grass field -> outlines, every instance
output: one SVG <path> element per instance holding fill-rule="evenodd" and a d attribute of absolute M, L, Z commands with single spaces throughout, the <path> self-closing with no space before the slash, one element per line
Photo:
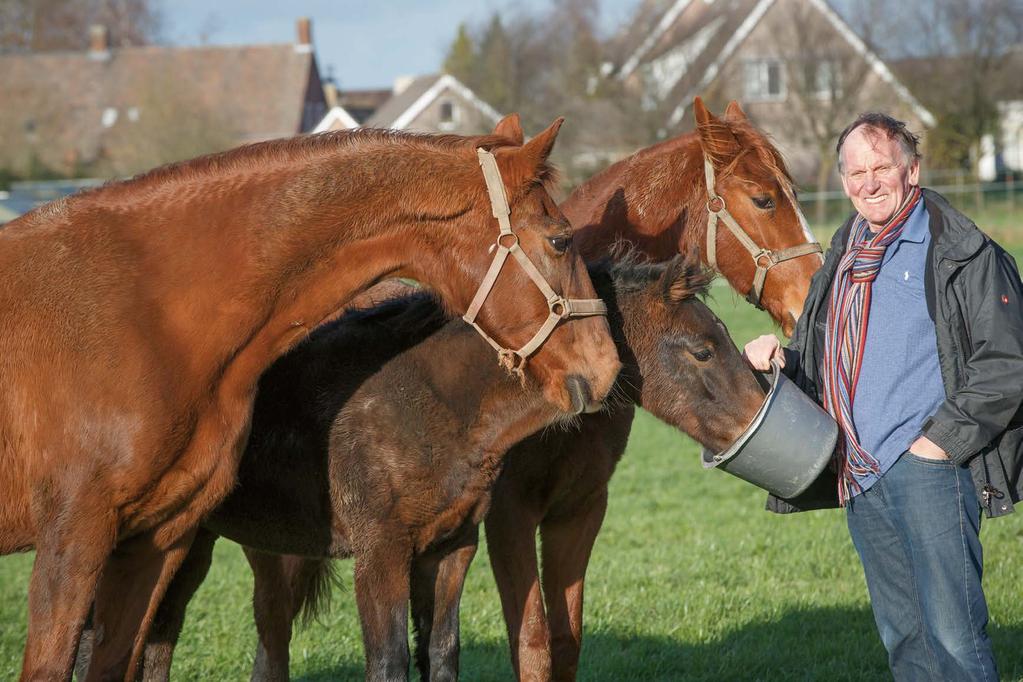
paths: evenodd
<path fill-rule="evenodd" d="M 832 511 L 781 517 L 763 511 L 765 493 L 722 472 L 701 469 L 696 445 L 643 412 L 636 421 L 630 446 L 611 484 L 610 508 L 589 569 L 586 599 L 586 636 L 579 679 L 611 681 L 638 680 L 888 680 L 885 654 L 875 632 L 859 563 L 848 537 L 842 512 Z M 251 669 L 255 632 L 250 606 L 251 576 L 239 548 L 221 540 L 210 576 L 192 603 L 174 667 L 175 680 L 245 680 Z M 982 530 L 986 553 L 985 583 L 991 614 L 990 631 L 1004 680 L 1023 680 L 1023 515 L 985 522 Z M 351 562 L 345 562 L 344 588 L 335 593 L 334 607 L 321 621 L 298 633 L 292 644 L 292 676 L 297 680 L 360 679 L 362 668 L 362 650 L 352 591 Z M 484 547 L 470 572 L 462 607 L 462 678 L 469 681 L 506 680 L 511 678 L 500 608 Z M 32 555 L 0 557 L 0 680 L 17 676 L 24 639 L 26 587 Z M 769 320 L 722 287 L 713 288 L 713 304 L 739 342 L 772 328 Z"/>

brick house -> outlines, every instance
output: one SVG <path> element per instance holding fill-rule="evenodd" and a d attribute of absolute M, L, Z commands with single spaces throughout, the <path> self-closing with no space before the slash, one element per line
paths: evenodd
<path fill-rule="evenodd" d="M 93 26 L 89 51 L 0 55 L 0 91 L 9 105 L 0 108 L 0 168 L 23 174 L 41 170 L 67 175 L 85 173 L 105 177 L 129 175 L 158 165 L 261 140 L 289 136 L 311 130 L 328 109 L 312 44 L 310 20 L 299 19 L 294 44 L 183 47 L 153 46 L 111 48 L 104 28 Z"/>

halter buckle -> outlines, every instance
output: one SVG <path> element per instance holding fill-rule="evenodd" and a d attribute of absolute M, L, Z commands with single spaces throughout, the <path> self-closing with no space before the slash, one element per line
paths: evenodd
<path fill-rule="evenodd" d="M 772 251 L 763 247 L 760 251 L 753 256 L 754 261 L 757 267 L 766 270 L 770 269 L 772 266 L 777 264 L 774 258 L 774 255 Z M 766 265 L 762 264 L 762 259 L 766 259 Z"/>
<path fill-rule="evenodd" d="M 719 213 L 726 209 L 726 205 L 724 199 L 719 194 L 709 199 L 707 203 L 707 210 L 711 213 Z"/>
<path fill-rule="evenodd" d="M 548 301 L 548 304 L 550 312 L 562 319 L 564 319 L 570 316 L 572 311 L 568 300 L 560 295 Z"/>

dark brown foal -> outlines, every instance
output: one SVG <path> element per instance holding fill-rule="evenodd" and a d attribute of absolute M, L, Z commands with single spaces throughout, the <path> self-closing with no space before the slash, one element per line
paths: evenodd
<path fill-rule="evenodd" d="M 321 367 L 328 358 L 345 357 L 346 343 L 319 337 L 281 361 L 292 369 L 267 373 L 260 387 L 253 436 L 240 471 L 241 486 L 209 520 L 205 527 L 243 543 L 256 577 L 256 606 L 260 645 L 254 679 L 286 679 L 291 623 L 313 582 L 303 576 L 324 568 L 322 557 L 355 554 L 356 596 L 363 625 L 369 679 L 404 679 L 407 651 L 404 634 L 407 623 L 406 600 L 410 599 L 417 633 L 417 665 L 424 679 L 445 680 L 457 677 L 458 603 L 465 574 L 476 548 L 477 527 L 494 479 L 465 480 L 458 461 L 475 458 L 462 439 L 480 432 L 477 425 L 453 417 L 463 412 L 507 431 L 489 436 L 506 448 L 521 434 L 520 422 L 509 417 L 525 405 L 493 404 L 497 417 L 480 412 L 480 384 L 504 380 L 479 364 L 485 347 L 472 337 L 464 344 L 449 325 L 434 334 L 395 358 L 353 392 L 342 384 L 330 390 L 332 375 Z M 617 424 L 615 445 L 624 444 L 635 401 L 648 406 L 660 417 L 712 447 L 721 448 L 743 430 L 762 401 L 762 394 L 720 322 L 697 297 L 707 279 L 697 268 L 678 259 L 667 265 L 622 264 L 590 273 L 609 307 L 613 333 L 626 368 L 618 388 L 625 403 L 582 422 L 582 429 L 549 429 L 511 450 L 509 459 L 547 458 L 528 450 L 530 442 L 579 448 L 597 447 L 607 432 L 591 433 L 597 424 Z M 447 533 L 419 535 L 419 527 L 435 528 L 441 508 L 416 502 L 439 495 L 478 500 L 468 513 L 449 518 Z M 577 555 L 587 557 L 602 516 L 606 492 L 595 490 L 592 499 L 591 531 L 579 538 Z M 173 639 L 184 615 L 185 599 L 161 605 L 166 632 L 159 633 L 160 643 Z M 509 544 L 509 555 L 536 566 L 532 537 L 517 550 Z M 564 582 L 575 587 L 584 568 L 566 559 Z M 328 440 L 318 436 L 329 413 L 335 412 Z M 382 471 L 394 486 L 376 488 L 373 473 Z M 363 340 L 381 351 L 394 349 L 393 342 Z M 266 555 L 263 551 L 318 557 L 307 559 Z M 323 414 L 314 420 L 302 416 L 318 405 Z M 513 617 L 514 590 L 506 604 L 506 616 Z M 195 572 L 205 574 L 206 561 L 196 562 Z M 407 380 L 395 383 L 394 370 Z M 502 459 L 495 446 L 494 465 Z M 157 679 L 164 673 L 146 668 Z M 528 405 L 528 394 L 516 398 Z"/>

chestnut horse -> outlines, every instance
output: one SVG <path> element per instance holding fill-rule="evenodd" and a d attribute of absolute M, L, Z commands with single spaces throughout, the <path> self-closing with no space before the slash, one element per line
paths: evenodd
<path fill-rule="evenodd" d="M 665 259 L 677 252 L 707 254 L 708 196 L 719 196 L 749 238 L 763 250 L 803 253 L 768 268 L 760 301 L 788 335 L 798 317 L 812 275 L 821 263 L 797 203 L 792 184 L 781 156 L 732 101 L 722 119 L 711 115 L 698 97 L 694 103 L 697 130 L 643 150 L 605 170 L 576 191 L 561 207 L 574 224 L 576 241 L 585 258 L 593 258 L 617 239 L 626 239 L 652 259 Z M 609 480 L 625 448 L 635 408 L 628 404 L 604 413 L 581 416 L 584 437 L 572 438 L 560 433 L 531 438 L 514 448 L 494 491 L 492 509 L 485 522 L 490 558 L 502 601 L 514 669 L 520 680 L 574 680 L 582 644 L 583 592 L 586 567 L 606 509 Z M 733 230 L 717 230 L 717 267 L 736 290 L 749 296 L 756 274 L 752 258 Z M 706 158 L 712 162 L 716 186 L 707 190 Z M 541 561 L 538 565 L 536 536 L 539 529 Z M 519 138 L 514 129 L 504 134 Z"/>
<path fill-rule="evenodd" d="M 820 247 L 811 234 L 795 198 L 793 184 L 780 155 L 765 136 L 751 124 L 737 103 L 730 102 L 722 119 L 711 114 L 698 96 L 693 103 L 697 129 L 644 149 L 602 171 L 574 191 L 560 207 L 575 229 L 575 241 L 587 262 L 605 255 L 609 246 L 624 238 L 653 260 L 665 260 L 678 253 L 700 253 L 704 262 L 719 271 L 735 290 L 765 309 L 788 336 L 792 333 L 813 275 L 821 265 Z M 708 236 L 708 225 L 715 226 Z"/>
<path fill-rule="evenodd" d="M 93 654 L 92 678 L 134 677 L 146 632 L 164 589 L 187 552 L 199 520 L 230 491 L 248 429 L 258 376 L 280 355 L 358 292 L 387 275 L 408 276 L 432 286 L 450 311 L 470 311 L 496 344 L 517 349 L 551 321 L 551 296 L 532 293 L 536 278 L 518 265 L 488 270 L 498 222 L 503 230 L 498 252 L 506 255 L 518 244 L 552 288 L 568 296 L 592 297 L 592 287 L 567 235 L 569 228 L 542 184 L 551 174 L 546 162 L 561 120 L 524 146 L 502 137 L 419 136 L 378 131 L 339 133 L 259 144 L 161 169 L 44 206 L 6 225 L 0 237 L 0 553 L 37 549 L 29 591 L 29 623 L 22 679 L 68 679 L 83 619 L 95 596 L 95 620 L 104 633 Z M 547 399 L 566 412 L 606 395 L 619 368 L 605 320 L 595 318 L 558 326 L 521 377 L 538 383 Z M 511 226 L 489 199 L 476 149 L 491 149 L 511 205 Z M 473 295 L 482 281 L 494 290 L 481 309 Z"/>
<path fill-rule="evenodd" d="M 494 481 L 481 472 L 495 474 L 506 451 L 529 427 L 522 415 L 542 409 L 541 403 L 486 363 L 487 348 L 458 322 L 438 329 L 438 312 L 431 302 L 410 298 L 347 317 L 277 362 L 260 382 L 250 440 L 239 470 L 240 485 L 204 523 L 204 529 L 161 606 L 146 655 L 146 680 L 166 680 L 187 603 L 206 574 L 217 533 L 244 544 L 255 575 L 254 603 L 259 640 L 253 680 L 287 680 L 292 621 L 302 607 L 320 602 L 330 558 L 355 555 L 355 594 L 363 627 L 368 679 L 405 679 L 408 662 L 406 638 L 409 599 L 417 637 L 417 665 L 423 680 L 454 680 L 458 671 L 458 604 L 465 575 L 476 549 L 477 527 Z M 630 405 L 636 402 L 713 449 L 727 446 L 747 426 L 764 396 L 719 320 L 695 295 L 706 286 L 707 274 L 679 257 L 667 264 L 638 265 L 628 261 L 590 269 L 594 284 L 610 308 L 609 320 L 624 367 L 616 394 Z M 586 429 L 549 429 L 535 439 L 544 444 L 592 446 L 594 434 Z M 517 447 L 512 456 L 535 456 Z M 495 403 L 496 410 L 481 409 L 481 403 Z M 437 356 L 458 361 L 437 363 Z"/>

